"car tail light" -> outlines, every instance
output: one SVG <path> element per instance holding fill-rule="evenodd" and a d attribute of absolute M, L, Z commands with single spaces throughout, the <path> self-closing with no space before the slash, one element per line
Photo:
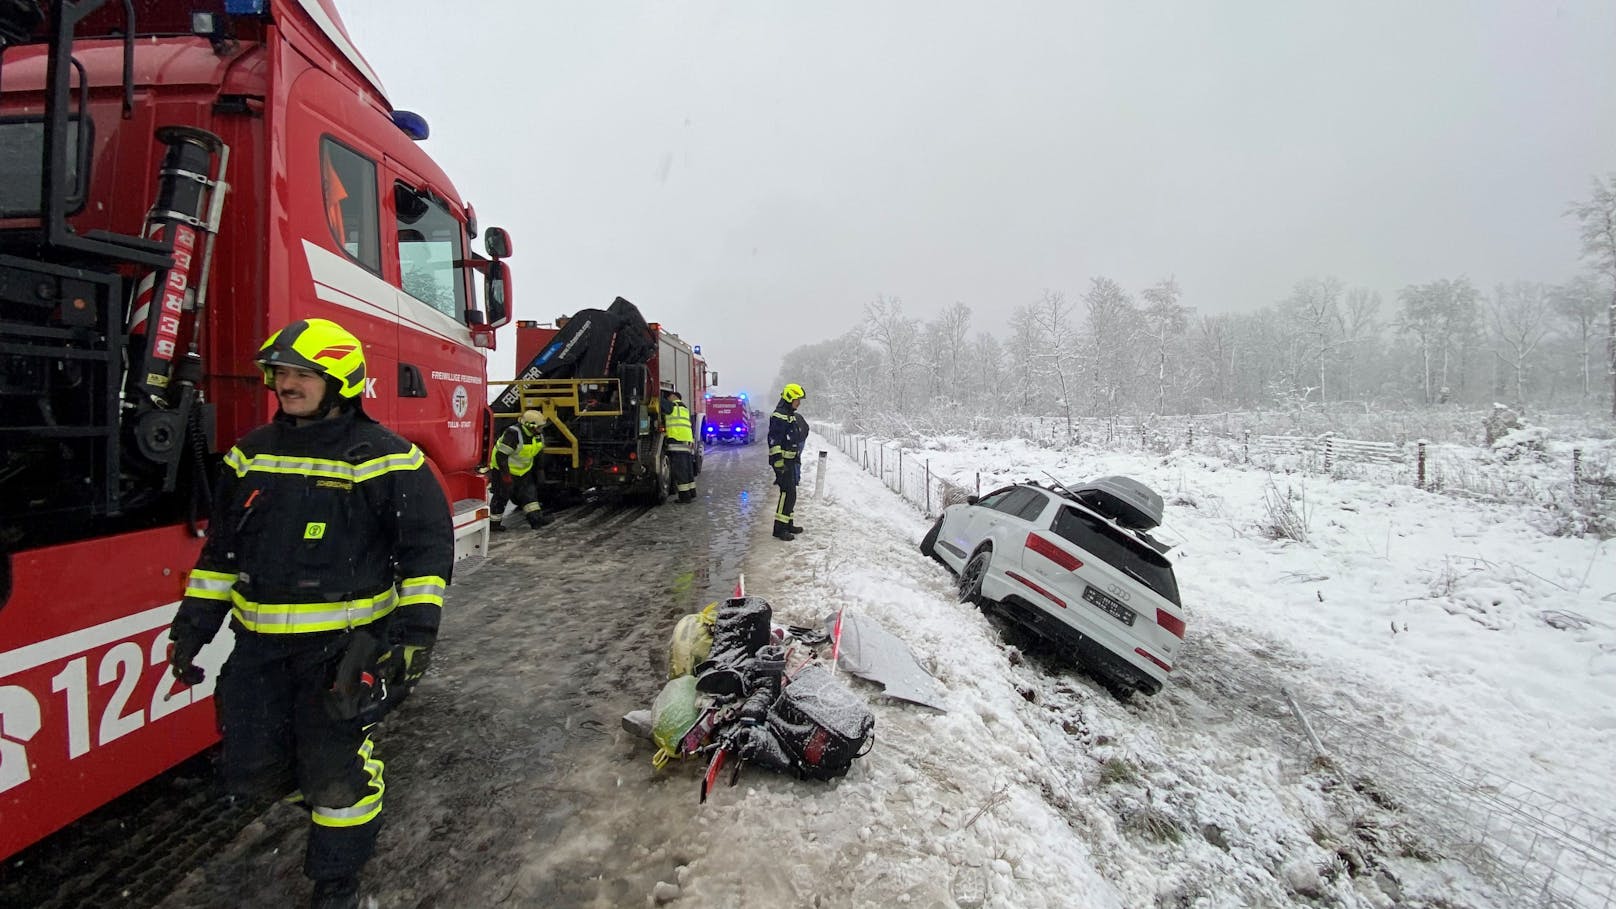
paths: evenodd
<path fill-rule="evenodd" d="M 1083 562 L 1051 541 L 1034 532 L 1029 534 L 1026 541 L 1026 548 L 1041 555 L 1067 570 L 1074 571 L 1083 566 Z"/>
<path fill-rule="evenodd" d="M 1157 608 L 1157 624 L 1181 640 L 1185 637 L 1186 624 L 1183 619 L 1173 615 L 1163 608 Z"/>

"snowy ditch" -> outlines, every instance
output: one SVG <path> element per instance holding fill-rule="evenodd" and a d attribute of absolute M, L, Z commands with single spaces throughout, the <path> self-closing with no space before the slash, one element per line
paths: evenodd
<path fill-rule="evenodd" d="M 843 781 L 824 787 L 751 772 L 692 817 L 694 838 L 723 843 L 680 866 L 681 895 L 708 904 L 991 906 L 1615 906 L 1616 798 L 1609 783 L 1616 743 L 1616 560 L 1594 540 L 1544 536 L 1519 508 L 1473 503 L 1353 480 L 1273 478 L 1204 456 L 1051 451 L 1023 443 L 941 440 L 925 453 L 932 470 L 965 482 L 981 469 L 984 487 L 1049 472 L 1066 479 L 1121 472 L 1161 491 L 1189 621 L 1186 651 L 1162 695 L 1120 703 L 1096 683 L 955 600 L 952 576 L 914 549 L 929 520 L 817 436 L 812 443 L 830 450 L 822 500 L 805 495 L 797 516 L 810 532 L 792 545 L 759 538 L 746 562 L 749 592 L 769 598 L 780 621 L 809 624 L 841 605 L 874 619 L 905 640 L 946 691 L 946 713 L 900 704 L 855 681 L 877 709 L 876 748 Z M 1303 512 L 1309 542 L 1268 540 L 1260 530 L 1271 483 Z M 1316 756 L 1283 695 L 1290 688 L 1328 754 Z"/>

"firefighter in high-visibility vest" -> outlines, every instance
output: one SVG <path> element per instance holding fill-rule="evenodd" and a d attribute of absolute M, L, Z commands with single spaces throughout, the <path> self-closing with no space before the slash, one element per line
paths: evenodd
<path fill-rule="evenodd" d="M 678 391 L 664 390 L 661 403 L 666 439 L 664 451 L 669 463 L 673 481 L 678 494 L 677 501 L 684 504 L 697 498 L 694 468 L 694 449 L 695 439 L 690 412 Z"/>
<path fill-rule="evenodd" d="M 774 520 L 774 538 L 790 541 L 803 530 L 794 521 L 794 510 L 801 473 L 801 455 L 809 430 L 807 420 L 797 412 L 806 393 L 798 383 L 788 383 L 783 388 L 780 400 L 770 418 L 768 436 L 770 462 L 775 474 L 775 483 L 780 489 Z"/>
<path fill-rule="evenodd" d="M 374 851 L 383 803 L 383 765 L 370 737 L 371 730 L 419 681 L 429 665 L 453 562 L 453 531 L 446 498 L 419 448 L 370 419 L 361 406 L 366 374 L 363 346 L 352 334 L 326 319 L 294 321 L 264 342 L 256 361 L 281 406 L 273 421 L 246 434 L 226 455 L 205 543 L 170 630 L 172 672 L 183 684 L 198 685 L 205 676 L 194 660 L 228 617 L 235 642 L 217 684 L 215 703 L 223 742 L 221 767 L 227 788 L 236 794 L 279 797 L 291 792 L 311 816 L 303 872 L 315 881 L 315 907 L 357 907 L 360 871 Z"/>
<path fill-rule="evenodd" d="M 538 500 L 538 473 L 535 467 L 544 447 L 543 432 L 548 420 L 539 411 L 529 410 L 522 413 L 518 422 L 508 427 L 500 436 L 491 454 L 491 467 L 495 472 L 492 488 L 491 515 L 491 531 L 505 531 L 502 519 L 509 500 L 517 505 L 531 527 L 537 529 L 550 521 Z"/>

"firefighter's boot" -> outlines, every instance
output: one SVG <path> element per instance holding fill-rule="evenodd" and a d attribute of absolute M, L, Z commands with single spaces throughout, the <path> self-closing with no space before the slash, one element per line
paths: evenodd
<path fill-rule="evenodd" d="M 490 522 L 490 531 L 498 533 L 507 531 L 501 520 L 496 519 Z"/>
<path fill-rule="evenodd" d="M 311 904 L 311 909 L 359 909 L 359 881 L 357 876 L 349 876 L 344 878 L 324 879 L 315 882 Z"/>
<path fill-rule="evenodd" d="M 794 520 L 785 527 L 791 535 L 800 534 L 804 532 L 804 529 L 795 524 Z"/>
<path fill-rule="evenodd" d="M 794 536 L 790 530 L 790 525 L 780 521 L 776 521 L 774 525 L 773 537 L 777 539 L 789 542 L 794 540 Z"/>

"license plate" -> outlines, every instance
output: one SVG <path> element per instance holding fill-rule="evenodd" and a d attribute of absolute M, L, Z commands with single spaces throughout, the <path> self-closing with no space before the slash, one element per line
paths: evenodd
<path fill-rule="evenodd" d="M 1085 586 L 1083 599 L 1127 625 L 1132 626 L 1135 620 L 1136 614 L 1129 608 L 1113 598 L 1091 586 Z"/>

